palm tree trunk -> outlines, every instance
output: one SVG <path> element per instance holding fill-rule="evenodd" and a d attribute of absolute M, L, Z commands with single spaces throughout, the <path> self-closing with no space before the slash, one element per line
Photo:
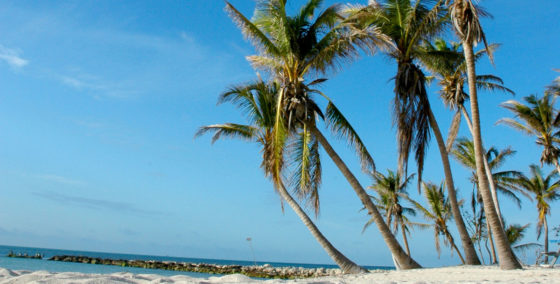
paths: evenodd
<path fill-rule="evenodd" d="M 488 158 L 486 155 L 486 150 L 482 146 L 484 157 L 483 161 L 484 163 L 484 168 L 489 181 L 489 184 L 492 195 L 492 199 L 498 215 L 500 221 L 500 225 L 504 228 L 503 220 L 499 203 L 497 196 L 497 191 L 495 186 L 495 182 L 492 175 L 490 167 L 488 163 Z M 471 120 L 465 108 L 461 106 L 461 109 L 466 121 L 472 136 L 474 137 L 474 132 Z"/>
<path fill-rule="evenodd" d="M 493 238 L 492 232 L 490 227 L 488 223 L 489 222 L 486 222 L 488 233 L 488 238 L 491 245 L 491 262 L 492 264 L 496 264 L 497 262 L 496 253 Z"/>
<path fill-rule="evenodd" d="M 544 251 L 547 252 L 548 252 L 549 245 L 548 236 L 548 226 L 546 216 L 545 214 L 544 219 L 543 225 L 544 229 Z M 548 255 L 545 255 L 544 262 L 546 264 L 548 264 Z"/>
<path fill-rule="evenodd" d="M 407 239 L 405 227 L 404 223 L 401 223 L 401 229 L 403 237 L 403 243 L 404 241 L 406 251 L 408 256 L 410 256 L 410 252 L 409 245 Z"/>
<path fill-rule="evenodd" d="M 318 129 L 314 125 L 310 125 L 310 130 L 345 177 L 354 190 L 365 207 L 378 228 L 386 244 L 390 250 L 398 265 L 396 265 L 402 269 L 408 269 L 419 268 L 421 267 L 416 261 L 406 254 L 392 233 L 390 229 L 384 221 L 382 216 L 377 209 L 362 186 L 346 165 L 334 150 L 330 144 Z"/>
<path fill-rule="evenodd" d="M 480 261 L 477 255 L 473 244 L 461 214 L 457 200 L 456 191 L 453 180 L 449 159 L 449 155 L 439 127 L 431 110 L 429 110 L 429 118 L 431 127 L 437 142 L 444 170 L 446 185 L 447 185 L 448 195 L 455 223 L 458 229 L 462 244 L 467 260 L 467 264 L 472 265 L 481 265 Z"/>
<path fill-rule="evenodd" d="M 475 153 L 476 170 L 480 185 L 479 189 L 481 193 L 487 219 L 494 234 L 498 250 L 499 264 L 502 269 L 520 269 L 522 268 L 515 256 L 508 241 L 504 230 L 500 223 L 489 188 L 488 182 L 488 178 L 484 169 L 484 159 L 481 135 L 480 122 L 476 84 L 474 57 L 472 44 L 467 40 L 462 42 L 465 58 L 467 65 L 467 70 L 471 109 L 473 124 L 473 141 Z"/>
<path fill-rule="evenodd" d="M 363 273 L 367 273 L 368 271 L 350 260 L 334 247 L 319 230 L 302 208 L 300 206 L 289 193 L 286 189 L 282 183 L 278 188 L 278 190 L 283 199 L 288 203 L 311 233 L 331 258 L 340 268 L 344 273 L 352 274 Z"/>
<path fill-rule="evenodd" d="M 462 262 L 462 264 L 465 264 L 465 260 L 461 254 L 459 250 L 453 241 L 451 244 L 452 246 L 455 250 L 460 258 Z"/>

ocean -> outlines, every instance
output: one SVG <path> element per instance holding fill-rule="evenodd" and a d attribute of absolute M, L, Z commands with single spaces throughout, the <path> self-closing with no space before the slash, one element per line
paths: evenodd
<path fill-rule="evenodd" d="M 142 255 L 83 251 L 10 246 L 4 246 L 0 245 L 0 267 L 13 270 L 26 270 L 30 271 L 45 270 L 51 272 L 75 272 L 86 273 L 107 274 L 119 272 L 127 272 L 137 274 L 154 274 L 166 276 L 183 275 L 200 278 L 207 278 L 215 275 L 200 273 L 141 268 L 94 264 L 75 263 L 55 261 L 48 261 L 48 258 L 57 255 L 70 255 L 96 257 L 113 259 L 170 261 L 200 263 L 204 263 L 224 265 L 254 265 L 254 262 L 250 261 L 211 259 Z M 275 267 L 284 267 L 288 266 L 293 267 L 316 268 L 338 268 L 334 265 L 321 264 L 286 263 L 256 261 L 256 265 L 261 265 L 268 264 Z M 43 259 L 34 259 L 16 258 L 6 257 L 11 252 L 32 255 L 39 254 L 43 255 Z M 380 269 L 391 270 L 395 267 L 375 266 L 364 266 L 368 269 Z"/>

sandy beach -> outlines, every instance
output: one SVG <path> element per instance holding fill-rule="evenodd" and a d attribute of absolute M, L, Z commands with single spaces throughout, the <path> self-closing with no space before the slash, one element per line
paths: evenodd
<path fill-rule="evenodd" d="M 483 267 L 461 266 L 459 267 L 431 268 L 403 271 L 373 271 L 369 274 L 353 275 L 346 275 L 330 277 L 290 280 L 256 280 L 237 274 L 218 277 L 202 278 L 194 278 L 186 276 L 178 276 L 166 277 L 150 274 L 115 273 L 111 274 L 88 274 L 68 272 L 64 273 L 54 273 L 43 271 L 32 272 L 28 271 L 14 271 L 6 269 L 0 269 L 0 283 L 201 283 L 300 283 L 316 284 L 371 283 L 419 283 L 425 284 L 432 283 L 543 283 L 560 283 L 560 269 L 554 268 L 533 267 L 522 270 L 505 271 L 494 267 Z"/>

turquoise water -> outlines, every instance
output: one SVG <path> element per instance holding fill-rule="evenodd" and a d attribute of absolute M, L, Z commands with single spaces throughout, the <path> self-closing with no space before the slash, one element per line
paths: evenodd
<path fill-rule="evenodd" d="M 215 275 L 200 273 L 137 268 L 133 267 L 124 267 L 108 265 L 90 264 L 64 262 L 56 261 L 48 261 L 47 259 L 56 255 L 77 255 L 112 259 L 174 261 L 181 262 L 204 263 L 226 265 L 234 264 L 237 265 L 252 265 L 255 263 L 248 261 L 209 259 L 190 258 L 125 254 L 66 250 L 38 248 L 7 246 L 0 246 L 0 267 L 15 270 L 29 270 L 31 271 L 44 270 L 51 272 L 74 272 L 87 273 L 108 274 L 118 272 L 128 272 L 138 274 L 156 274 L 165 276 L 180 275 L 186 275 L 199 278 L 207 278 Z M 276 267 L 284 267 L 289 266 L 311 268 L 337 268 L 337 266 L 321 264 L 281 263 L 271 262 L 256 262 L 258 265 L 269 264 Z M 34 255 L 38 253 L 43 255 L 44 259 L 34 259 L 12 258 L 5 256 L 11 251 L 18 253 L 26 253 L 29 255 Z M 391 267 L 365 266 L 369 269 L 385 269 L 390 270 L 395 268 Z"/>

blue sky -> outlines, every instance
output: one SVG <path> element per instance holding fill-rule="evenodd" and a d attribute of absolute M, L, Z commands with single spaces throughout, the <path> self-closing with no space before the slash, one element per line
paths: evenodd
<path fill-rule="evenodd" d="M 252 237 L 256 258 L 265 261 L 332 263 L 288 206 L 283 215 L 278 197 L 262 174 L 257 146 L 238 141 L 220 141 L 211 146 L 209 137 L 193 140 L 196 129 L 203 125 L 222 122 L 244 122 L 237 110 L 227 105 L 215 106 L 217 95 L 230 85 L 252 80 L 255 74 L 243 57 L 255 52 L 224 12 L 222 1 L 85 1 L 63 2 L 3 1 L 0 5 L 0 168 L 0 244 L 225 259 L 253 259 L 245 237 Z M 497 74 L 517 93 L 516 98 L 541 91 L 559 74 L 552 69 L 560 67 L 558 52 L 560 28 L 557 21 L 560 8 L 554 0 L 529 2 L 523 1 L 481 1 L 494 18 L 484 20 L 488 41 L 503 44 L 495 55 L 495 67 L 482 59 L 478 72 Z M 391 125 L 392 78 L 396 70 L 395 64 L 385 56 L 378 54 L 348 65 L 339 73 L 330 75 L 323 89 L 338 105 L 362 136 L 381 171 L 396 166 L 395 132 Z M 370 265 L 392 265 L 390 255 L 375 227 L 361 233 L 367 217 L 359 201 L 327 156 L 323 154 L 324 177 L 321 192 L 322 209 L 317 224 L 334 245 L 357 263 Z M 540 150 L 531 139 L 494 122 L 511 114 L 498 106 L 510 95 L 480 93 L 484 143 L 502 148 L 510 145 L 519 152 L 502 168 L 526 171 L 529 164 L 538 162 Z M 434 249 L 431 230 L 412 232 L 411 250 L 414 257 L 425 266 L 451 265 L 460 261 L 444 249 L 439 260 Z M 535 204 L 525 199 L 520 211 L 508 199 L 501 200 L 508 223 L 535 223 L 536 216 Z M 437 148 L 433 144 L 426 160 L 425 179 L 440 183 L 443 177 Z M 468 180 L 470 173 L 452 160 L 453 172 L 462 197 L 469 198 L 472 187 Z M 372 181 L 360 172 L 356 157 L 332 137 L 333 144 L 366 187 Z M 437 99 L 437 86 L 431 86 L 430 98 L 442 129 L 447 129 L 452 116 Z M 248 16 L 252 14 L 254 1 L 234 0 L 233 4 Z M 558 204 L 553 204 L 549 224 L 559 226 Z M 534 241 L 534 225 L 525 240 Z M 297 8 L 302 1 L 291 1 L 291 8 Z"/>

